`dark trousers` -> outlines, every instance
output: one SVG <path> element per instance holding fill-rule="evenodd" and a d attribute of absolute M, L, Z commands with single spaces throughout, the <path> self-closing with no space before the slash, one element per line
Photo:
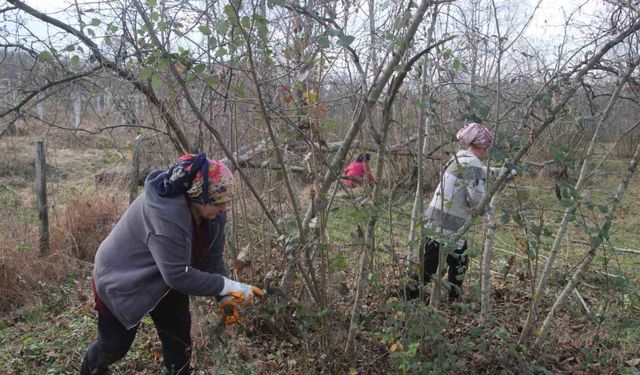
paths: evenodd
<path fill-rule="evenodd" d="M 466 240 L 463 245 L 456 249 L 451 253 L 447 255 L 448 275 L 448 281 L 453 285 L 449 291 L 449 297 L 452 299 L 459 298 L 462 292 L 463 281 L 468 265 L 468 256 L 464 253 L 467 248 Z M 425 285 L 429 283 L 437 271 L 441 246 L 439 242 L 430 238 L 426 238 L 423 247 L 424 265 L 423 276 Z M 418 297 L 418 289 L 408 285 L 405 289 L 406 298 L 410 299 L 414 299 Z"/>
<path fill-rule="evenodd" d="M 191 337 L 190 338 L 191 318 L 189 308 L 189 296 L 171 290 L 150 313 L 162 344 L 163 356 L 163 362 L 165 374 L 188 375 L 190 371 Z M 138 326 L 128 330 L 116 319 L 98 314 L 98 333 L 96 341 L 90 345 L 84 357 L 80 371 L 80 375 L 99 374 L 107 374 L 109 365 L 124 357 L 129 350 L 137 332 Z"/>

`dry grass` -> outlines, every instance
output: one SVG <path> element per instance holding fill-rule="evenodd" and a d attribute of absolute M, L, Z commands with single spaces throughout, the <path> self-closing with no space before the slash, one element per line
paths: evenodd
<path fill-rule="evenodd" d="M 60 209 L 61 213 L 50 215 L 50 254 L 44 257 L 39 256 L 38 244 L 39 234 L 35 207 L 16 204 L 4 207 L 7 214 L 3 218 L 0 227 L 0 268 L 0 312 L 7 312 L 32 301 L 47 292 L 47 287 L 60 282 L 66 278 L 70 272 L 91 270 L 91 264 L 84 261 L 91 261 L 99 244 L 109 232 L 126 207 L 126 195 L 114 191 L 88 192 L 77 192 L 65 208 Z M 18 194 L 15 199 L 22 200 Z"/>
<path fill-rule="evenodd" d="M 637 146 L 640 141 L 640 128 L 637 128 L 626 136 L 621 139 L 614 149 L 614 153 L 617 158 L 628 158 L 632 157 Z"/>
<path fill-rule="evenodd" d="M 47 296 L 50 290 L 72 273 L 79 271 L 89 272 L 91 265 L 83 261 L 91 261 L 98 246 L 111 229 L 111 225 L 117 220 L 126 206 L 127 195 L 112 188 L 94 187 L 92 176 L 96 165 L 103 165 L 106 153 L 99 151 L 78 152 L 66 149 L 47 148 L 48 193 L 50 234 L 50 254 L 45 257 L 39 256 L 38 243 L 39 236 L 37 210 L 33 183 L 34 171 L 35 142 L 42 139 L 36 133 L 25 137 L 4 137 L 0 143 L 0 154 L 4 156 L 0 161 L 0 245 L 0 313 L 6 313 L 26 304 L 36 303 Z"/>
<path fill-rule="evenodd" d="M 126 194 L 116 191 L 104 190 L 100 192 L 88 193 L 82 193 L 72 198 L 65 212 L 60 218 L 52 234 L 51 247 L 77 259 L 91 262 L 100 243 L 109 233 L 126 208 Z"/>

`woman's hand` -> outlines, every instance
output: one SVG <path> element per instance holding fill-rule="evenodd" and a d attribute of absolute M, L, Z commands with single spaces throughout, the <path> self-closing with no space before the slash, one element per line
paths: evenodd
<path fill-rule="evenodd" d="M 237 300 L 236 303 L 247 304 L 252 303 L 254 296 L 263 297 L 264 293 L 261 289 L 251 285 L 239 282 L 224 277 L 224 285 L 222 290 L 218 296 L 224 299 L 227 297 L 232 297 Z"/>

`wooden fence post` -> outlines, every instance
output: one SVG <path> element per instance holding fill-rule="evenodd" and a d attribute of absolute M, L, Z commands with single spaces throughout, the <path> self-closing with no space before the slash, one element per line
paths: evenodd
<path fill-rule="evenodd" d="M 39 248 L 41 256 L 47 256 L 49 253 L 49 235 L 48 212 L 47 200 L 46 177 L 46 165 L 43 141 L 38 141 L 36 145 L 35 172 L 35 177 L 37 200 L 39 212 L 40 229 L 39 234 Z"/>
<path fill-rule="evenodd" d="M 129 205 L 137 198 L 138 192 L 139 170 L 140 160 L 140 142 L 137 138 L 132 158 L 131 173 L 130 172 L 131 177 L 129 183 Z"/>

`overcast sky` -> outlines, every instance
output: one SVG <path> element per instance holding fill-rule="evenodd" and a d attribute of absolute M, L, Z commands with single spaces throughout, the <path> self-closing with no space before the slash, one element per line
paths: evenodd
<path fill-rule="evenodd" d="M 574 22 L 587 23 L 592 19 L 599 6 L 602 6 L 602 0 L 543 0 L 528 31 L 528 35 L 534 35 L 541 38 L 551 38 L 563 32 L 564 24 L 565 19 L 573 12 L 572 19 Z M 528 1 L 532 10 L 537 2 L 533 0 Z"/>
<path fill-rule="evenodd" d="M 574 14 L 573 19 L 579 22 L 588 23 L 589 20 L 602 4 L 602 0 L 542 0 L 541 4 L 537 11 L 535 16 L 525 35 L 541 40 L 552 42 L 563 34 L 564 22 L 565 18 L 572 12 L 579 8 Z M 59 13 L 61 10 L 69 7 L 73 2 L 69 0 L 26 0 L 27 3 L 37 9 L 49 13 L 56 13 L 56 17 L 64 21 L 66 17 Z M 538 0 L 524 0 L 528 6 L 529 10 L 524 12 L 525 17 L 532 12 Z M 95 4 L 96 0 L 78 0 L 79 3 L 87 2 Z M 517 6 L 521 9 L 528 7 Z"/>
<path fill-rule="evenodd" d="M 565 15 L 576 8 L 581 7 L 577 15 L 581 20 L 588 20 L 591 16 L 598 8 L 602 4 L 602 0 L 543 0 L 539 8 L 531 28 L 531 33 L 542 35 L 551 35 L 556 32 L 552 30 L 563 25 Z M 55 12 L 69 7 L 73 2 L 69 0 L 26 0 L 26 3 L 39 10 L 50 12 Z M 538 0 L 525 0 L 529 5 L 530 9 L 533 9 Z M 95 1 L 79 0 L 79 3 L 88 2 L 95 3 Z"/>

